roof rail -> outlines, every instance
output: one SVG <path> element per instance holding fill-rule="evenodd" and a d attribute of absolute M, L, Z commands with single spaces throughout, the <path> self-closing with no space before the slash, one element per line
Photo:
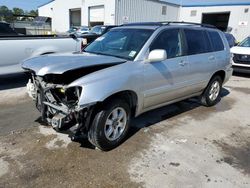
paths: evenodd
<path fill-rule="evenodd" d="M 163 22 L 142 22 L 128 23 L 120 25 L 122 26 L 161 26 L 173 24 L 181 24 L 192 25 L 204 27 L 211 28 L 216 28 L 215 26 L 208 24 L 203 24 L 190 22 L 186 22 L 182 21 L 183 22 L 175 21 L 167 21 Z"/>
<path fill-rule="evenodd" d="M 160 22 L 135 22 L 133 23 L 126 23 L 119 26 L 160 26 L 164 25 Z"/>
<path fill-rule="evenodd" d="M 166 22 L 160 22 L 164 25 L 177 24 L 181 24 L 194 25 L 204 27 L 213 28 L 217 28 L 213 25 L 200 23 L 188 22 L 180 21 L 182 22 L 178 21 L 168 21 Z"/>

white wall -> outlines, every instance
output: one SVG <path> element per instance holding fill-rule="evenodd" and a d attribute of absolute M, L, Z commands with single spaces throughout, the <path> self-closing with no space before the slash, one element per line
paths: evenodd
<path fill-rule="evenodd" d="M 112 25 L 115 24 L 115 0 L 83 0 L 82 18 L 82 25 L 88 25 L 89 19 L 89 7 L 96 6 L 104 6 L 104 24 L 108 25 Z"/>
<path fill-rule="evenodd" d="M 49 17 L 51 18 L 53 17 L 53 13 L 54 1 L 50 3 L 38 8 L 38 12 L 39 16 Z"/>
<path fill-rule="evenodd" d="M 179 16 L 179 6 L 176 6 L 157 1 L 153 0 L 117 0 L 116 20 L 116 24 L 130 23 L 133 22 L 145 22 L 164 21 L 177 21 Z M 162 15 L 162 8 L 163 6 L 167 6 L 166 15 Z"/>
<path fill-rule="evenodd" d="M 201 23 L 202 19 L 202 13 L 209 13 L 226 12 L 230 12 L 230 15 L 229 22 L 228 26 L 233 28 L 232 32 L 231 32 L 236 38 L 239 42 L 245 38 L 250 35 L 250 6 L 217 6 L 215 7 L 184 7 L 181 9 L 180 16 L 180 21 L 185 21 L 192 22 Z M 240 26 L 239 23 L 243 21 L 247 21 L 249 25 L 245 26 Z M 197 15 L 193 17 L 191 17 L 191 11 L 193 10 L 197 10 Z M 244 13 L 245 8 L 249 8 L 249 12 L 248 13 Z"/>
<path fill-rule="evenodd" d="M 128 17 L 128 22 L 156 21 L 178 20 L 179 12 L 179 6 L 172 6 L 168 4 L 164 3 L 157 2 L 156 0 L 70 0 L 56 0 L 44 6 L 39 8 L 39 15 L 44 16 L 48 16 L 52 18 L 52 30 L 56 32 L 64 32 L 68 30 L 70 26 L 69 13 L 69 9 L 76 9 L 81 8 L 81 25 L 89 25 L 89 7 L 100 6 L 104 6 L 104 24 L 109 25 L 122 24 L 124 17 Z M 162 15 L 162 6 L 167 6 L 167 15 Z"/>
<path fill-rule="evenodd" d="M 46 15 L 52 18 L 52 31 L 57 32 L 66 32 L 70 27 L 70 19 L 69 10 L 72 9 L 82 9 L 83 0 L 71 0 L 73 1 L 67 0 L 56 0 L 46 5 L 39 8 L 39 16 L 46 16 Z M 52 7 L 52 11 L 51 9 Z"/>

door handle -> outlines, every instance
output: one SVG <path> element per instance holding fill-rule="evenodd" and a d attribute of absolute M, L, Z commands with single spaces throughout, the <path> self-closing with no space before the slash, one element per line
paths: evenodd
<path fill-rule="evenodd" d="M 187 62 L 183 60 L 184 61 L 180 61 L 179 64 L 180 66 L 184 66 L 187 65 Z"/>
<path fill-rule="evenodd" d="M 211 56 L 207 59 L 211 61 L 215 60 L 215 56 Z"/>

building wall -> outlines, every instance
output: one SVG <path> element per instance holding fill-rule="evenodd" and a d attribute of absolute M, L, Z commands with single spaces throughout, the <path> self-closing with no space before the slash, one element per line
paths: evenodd
<path fill-rule="evenodd" d="M 130 22 L 157 21 L 165 21 L 172 20 L 187 21 L 192 22 L 201 23 L 202 19 L 202 13 L 207 13 L 230 12 L 229 27 L 233 28 L 231 33 L 240 41 L 246 37 L 250 34 L 250 6 L 221 6 L 199 7 L 181 7 L 170 4 L 163 3 L 156 0 L 75 0 L 71 1 L 67 0 L 56 0 L 52 2 L 39 8 L 39 15 L 42 16 L 52 17 L 52 31 L 59 32 L 63 32 L 67 31 L 70 27 L 69 12 L 70 9 L 81 9 L 81 25 L 89 25 L 89 7 L 96 6 L 104 6 L 104 24 L 110 25 L 117 24 L 117 25 Z M 166 11 L 166 15 L 162 15 L 162 9 L 163 5 L 167 7 Z M 196 10 L 197 12 L 196 16 L 191 16 L 191 11 Z M 248 24 L 246 25 L 239 25 L 240 21 Z M 249 8 L 248 13 L 244 13 L 245 8 Z"/>
<path fill-rule="evenodd" d="M 88 25 L 89 23 L 89 7 L 100 6 L 104 6 L 104 24 L 108 25 L 112 25 L 115 24 L 115 0 L 83 0 L 82 19 L 82 25 Z"/>
<path fill-rule="evenodd" d="M 231 33 L 235 36 L 238 41 L 240 41 L 250 35 L 250 6 L 212 6 L 210 7 L 184 7 L 181 9 L 180 16 L 180 21 L 185 21 L 192 22 L 201 23 L 202 19 L 202 13 L 211 13 L 226 12 L 230 12 L 230 16 L 228 26 L 232 28 L 233 29 Z M 193 11 L 196 10 L 197 12 L 196 16 L 191 16 L 191 11 Z M 240 25 L 240 22 L 247 22 L 247 25 Z M 248 13 L 244 13 L 245 8 L 249 8 L 249 9 Z"/>
<path fill-rule="evenodd" d="M 52 18 L 53 16 L 53 12 L 54 2 L 56 1 L 54 1 L 50 3 L 40 7 L 38 9 L 39 16 L 49 17 Z"/>
<path fill-rule="evenodd" d="M 131 22 L 139 22 L 164 21 L 177 21 L 179 16 L 179 6 L 172 5 L 160 2 L 153 0 L 116 0 L 117 3 L 116 8 L 116 24 L 121 24 Z M 166 15 L 162 15 L 162 9 L 163 5 L 167 7 L 166 11 Z"/>
<path fill-rule="evenodd" d="M 70 18 L 69 20 L 70 14 L 69 15 L 70 9 L 82 9 L 82 4 L 83 4 L 82 0 L 75 0 L 71 1 L 67 0 L 56 0 L 52 2 L 39 8 L 38 10 L 39 12 L 39 16 L 47 16 L 52 18 L 52 31 L 57 32 L 66 32 L 70 27 Z"/>
<path fill-rule="evenodd" d="M 69 9 L 77 9 L 81 8 L 81 25 L 89 25 L 89 7 L 100 6 L 104 6 L 104 24 L 109 25 L 120 24 L 130 22 L 156 21 L 178 20 L 179 12 L 179 6 L 176 6 L 160 2 L 156 0 L 76 0 L 72 1 L 66 0 L 56 0 L 52 2 L 39 8 L 39 16 L 47 16 L 52 18 L 52 31 L 57 32 L 64 32 L 68 30 L 70 26 L 69 13 Z M 166 6 L 166 15 L 162 14 L 162 6 Z"/>

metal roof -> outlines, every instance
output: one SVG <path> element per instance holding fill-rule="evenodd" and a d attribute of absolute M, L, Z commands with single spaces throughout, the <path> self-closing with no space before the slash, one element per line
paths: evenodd
<path fill-rule="evenodd" d="M 160 0 L 165 2 L 174 3 L 180 5 L 184 7 L 200 7 L 217 6 L 239 6 L 250 5 L 250 0 Z"/>

